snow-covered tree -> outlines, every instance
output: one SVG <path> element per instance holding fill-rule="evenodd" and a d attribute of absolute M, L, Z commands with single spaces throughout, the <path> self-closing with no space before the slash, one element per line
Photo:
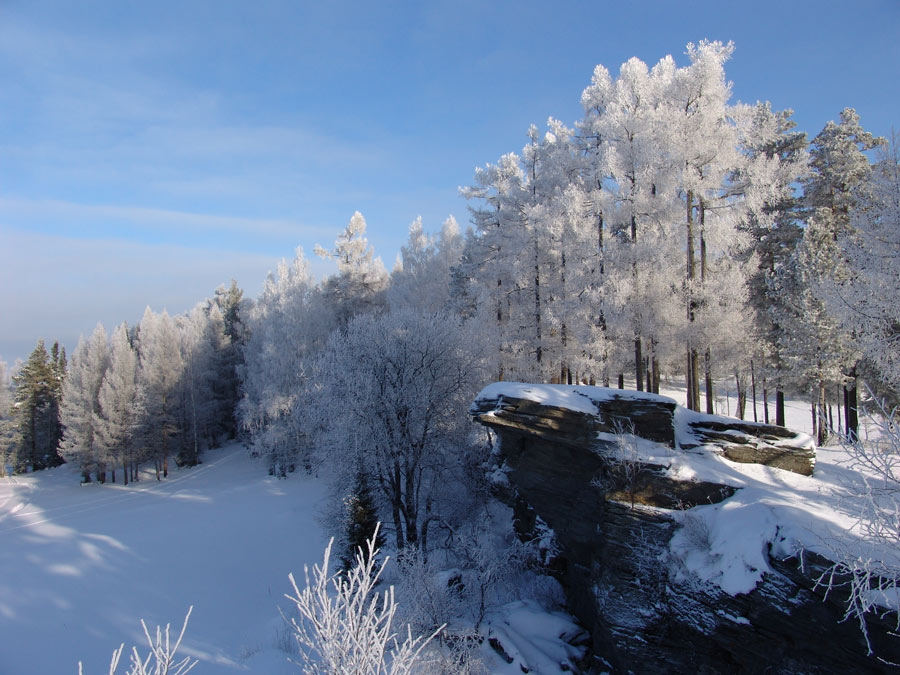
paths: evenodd
<path fill-rule="evenodd" d="M 406 309 L 386 314 L 363 314 L 352 319 L 344 330 L 333 333 L 319 361 L 307 395 L 298 403 L 296 415 L 305 419 L 305 428 L 316 432 L 312 443 L 321 457 L 338 474 L 352 472 L 359 462 L 367 472 L 379 499 L 383 521 L 391 522 L 397 550 L 409 545 L 426 548 L 429 527 L 440 514 L 440 495 L 458 482 L 464 457 L 465 429 L 461 422 L 475 389 L 480 385 L 472 345 L 455 317 Z"/>
<path fill-rule="evenodd" d="M 323 306 L 323 298 L 313 278 L 302 250 L 298 248 L 295 260 L 290 265 L 282 260 L 275 273 L 268 276 L 262 293 L 249 313 L 247 320 L 249 336 L 243 349 L 243 363 L 240 368 L 242 397 L 237 412 L 241 426 L 249 435 L 253 451 L 268 458 L 270 473 L 282 476 L 296 467 L 301 450 L 305 446 L 302 429 L 293 415 L 296 402 L 306 386 L 309 356 L 324 345 L 330 326 L 329 309 Z"/>
<path fill-rule="evenodd" d="M 451 215 L 444 223 L 438 236 L 428 235 L 424 230 L 420 217 L 410 225 L 408 241 L 401 249 L 398 265 L 391 274 L 387 296 L 389 306 L 393 309 L 404 307 L 416 307 L 426 311 L 438 312 L 447 309 L 450 303 L 451 268 L 457 264 L 462 253 L 463 241 L 456 221 Z"/>
<path fill-rule="evenodd" d="M 366 222 L 362 214 L 357 211 L 352 216 L 346 228 L 335 242 L 334 248 L 330 251 L 316 245 L 315 254 L 323 258 L 333 260 L 337 263 L 338 274 L 327 278 L 323 290 L 327 305 L 334 314 L 337 326 L 343 326 L 356 314 L 373 311 L 383 307 L 386 301 L 385 294 L 388 284 L 388 275 L 380 258 L 375 257 L 373 248 L 369 246 L 366 236 Z"/>
<path fill-rule="evenodd" d="M 135 430 L 138 359 L 131 342 L 127 325 L 123 322 L 114 331 L 111 338 L 108 367 L 105 372 L 98 394 L 99 408 L 94 418 L 94 442 L 98 452 L 111 467 L 122 467 L 123 483 L 127 485 L 130 480 L 136 480 L 138 464 L 141 458 L 140 451 L 133 440 Z"/>
<path fill-rule="evenodd" d="M 60 416 L 64 431 L 60 449 L 64 457 L 77 460 L 80 465 L 84 482 L 91 482 L 90 474 L 95 471 L 98 482 L 106 482 L 106 456 L 98 447 L 96 436 L 96 418 L 100 411 L 99 395 L 103 379 L 109 364 L 109 349 L 107 333 L 102 324 L 98 324 L 88 340 L 80 339 L 69 363 L 67 375 L 63 383 Z"/>
<path fill-rule="evenodd" d="M 853 346 L 852 333 L 840 329 L 837 319 L 826 303 L 826 297 L 847 283 L 853 272 L 846 264 L 839 240 L 852 233 L 851 214 L 865 194 L 871 169 L 865 152 L 877 146 L 881 141 L 862 129 L 856 112 L 849 108 L 842 111 L 839 123 L 829 122 L 810 145 L 810 173 L 803 183 L 807 225 L 797 258 L 781 272 L 784 277 L 800 277 L 794 284 L 802 295 L 795 302 L 794 325 L 787 329 L 782 341 L 791 343 L 795 363 L 808 366 L 794 371 L 795 385 L 819 403 L 816 418 L 823 418 L 828 390 L 843 385 L 845 428 L 849 434 L 857 434 L 856 401 L 859 353 Z M 824 425 L 819 424 L 819 440 L 824 441 Z M 808 370 L 815 363 L 816 377 L 810 378 Z"/>
<path fill-rule="evenodd" d="M 175 322 L 165 310 L 159 315 L 147 307 L 139 325 L 137 342 L 139 354 L 136 439 L 154 462 L 158 477 L 168 475 L 168 461 L 176 446 L 175 440 L 181 430 L 179 424 L 181 412 L 179 390 L 181 380 L 184 374 L 184 365 L 179 337 Z"/>
<path fill-rule="evenodd" d="M 760 374 L 765 422 L 769 422 L 768 392 L 771 385 L 776 389 L 775 415 L 777 424 L 784 425 L 784 390 L 787 374 L 787 365 L 779 350 L 786 328 L 774 319 L 788 311 L 784 304 L 790 299 L 775 291 L 774 280 L 791 258 L 802 235 L 800 223 L 800 201 L 793 186 L 806 174 L 808 161 L 806 133 L 794 131 L 795 123 L 790 119 L 793 111 L 772 111 L 769 103 L 760 103 L 748 112 L 747 126 L 751 129 L 751 136 L 745 147 L 752 158 L 761 155 L 778 161 L 771 185 L 771 196 L 762 204 L 762 218 L 751 212 L 742 227 L 748 234 L 752 243 L 748 253 L 755 255 L 758 265 L 748 281 L 749 301 L 755 312 L 756 330 L 752 346 L 751 379 Z"/>
<path fill-rule="evenodd" d="M 889 145 L 884 146 L 850 215 L 850 227 L 837 236 L 845 264 L 849 272 L 843 284 L 835 284 L 827 289 L 826 304 L 839 321 L 843 331 L 848 334 L 863 359 L 862 366 L 870 377 L 872 388 L 896 401 L 900 396 L 900 278 L 900 135 L 894 134 Z"/>

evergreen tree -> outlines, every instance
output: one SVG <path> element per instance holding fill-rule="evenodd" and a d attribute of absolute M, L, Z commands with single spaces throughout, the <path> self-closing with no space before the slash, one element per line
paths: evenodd
<path fill-rule="evenodd" d="M 58 358 L 55 365 L 40 339 L 19 373 L 13 377 L 15 388 L 13 407 L 13 435 L 11 463 L 15 473 L 24 473 L 30 468 L 35 471 L 61 465 L 64 461 L 57 450 L 62 434 L 59 418 L 60 377 L 61 369 Z"/>
<path fill-rule="evenodd" d="M 11 422 L 10 418 L 12 399 L 11 381 L 9 375 L 9 371 L 6 362 L 0 359 L 0 477 L 5 476 L 6 474 L 7 455 L 10 449 L 12 434 Z"/>
<path fill-rule="evenodd" d="M 357 464 L 353 488 L 344 501 L 346 523 L 345 542 L 344 550 L 340 557 L 342 571 L 346 572 L 354 566 L 358 550 L 367 551 L 367 543 L 375 537 L 375 548 L 382 549 L 386 540 L 384 534 L 378 527 L 379 522 L 376 505 L 366 472 L 360 459 Z"/>
<path fill-rule="evenodd" d="M 853 273 L 845 263 L 837 245 L 838 239 L 853 233 L 851 217 L 861 200 L 866 200 L 871 168 L 869 161 L 864 153 L 884 143 L 884 139 L 875 137 L 861 128 L 858 115 L 851 107 L 841 111 L 839 123 L 829 122 L 813 141 L 810 148 L 810 175 L 804 182 L 804 203 L 809 231 L 817 234 L 808 240 L 808 246 L 817 245 L 824 249 L 810 254 L 810 260 L 816 260 L 822 264 L 808 270 L 808 278 L 820 302 L 837 287 L 844 285 Z M 845 429 L 854 438 L 858 433 L 857 403 L 858 353 L 846 348 L 853 339 L 853 334 L 841 331 L 842 348 L 832 354 L 831 358 L 842 359 L 826 366 L 828 370 L 838 370 L 843 379 L 844 391 Z M 816 397 L 823 406 L 827 382 L 821 381 Z M 833 316 L 829 323 L 836 324 Z"/>
<path fill-rule="evenodd" d="M 338 267 L 338 274 L 330 277 L 325 281 L 323 289 L 327 305 L 333 310 L 337 327 L 344 327 L 353 316 L 382 308 L 386 302 L 385 294 L 388 284 L 388 275 L 380 258 L 374 257 L 374 249 L 369 246 L 366 236 L 366 222 L 361 213 L 357 211 L 352 216 L 346 228 L 336 240 L 334 249 L 330 251 L 316 245 L 315 254 L 323 258 L 335 260 Z"/>

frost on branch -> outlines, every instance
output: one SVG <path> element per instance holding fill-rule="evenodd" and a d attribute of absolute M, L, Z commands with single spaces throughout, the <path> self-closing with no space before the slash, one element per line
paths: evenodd
<path fill-rule="evenodd" d="M 288 575 L 295 595 L 285 595 L 295 605 L 300 615 L 300 620 L 292 618 L 288 620 L 302 655 L 301 667 L 307 674 L 356 673 L 371 675 L 402 675 L 413 672 L 422 651 L 444 626 L 428 637 L 418 636 L 414 638 L 408 625 L 406 638 L 400 643 L 393 625 L 398 606 L 395 601 L 393 586 L 382 593 L 376 593 L 375 589 L 388 558 L 376 569 L 377 548 L 375 544 L 377 529 L 374 537 L 367 542 L 367 550 L 357 549 L 355 566 L 346 572 L 329 574 L 332 539 L 326 548 L 322 564 L 314 566 L 311 574 L 308 567 L 304 567 L 306 586 L 301 591 L 292 575 Z"/>
<path fill-rule="evenodd" d="M 166 624 L 164 632 L 158 625 L 153 639 L 145 623 L 142 619 L 141 624 L 150 649 L 146 656 L 142 658 L 136 646 L 132 648 L 130 658 L 131 664 L 125 675 L 185 675 L 197 664 L 197 660 L 192 661 L 190 657 L 185 657 L 179 661 L 175 662 L 175 656 L 182 642 L 193 606 L 188 609 L 181 631 L 173 644 L 170 637 L 170 624 Z M 109 675 L 115 675 L 124 649 L 123 643 L 113 652 L 109 668 Z M 82 663 L 79 661 L 79 675 L 83 675 Z"/>
<path fill-rule="evenodd" d="M 870 654 L 875 654 L 867 626 L 867 615 L 890 619 L 895 631 L 900 630 L 900 430 L 897 425 L 898 409 L 888 410 L 884 404 L 876 400 L 877 411 L 869 416 L 866 438 L 846 444 L 846 450 L 863 481 L 863 488 L 850 497 L 858 503 L 857 528 L 863 537 L 859 545 L 839 547 L 834 551 L 836 563 L 817 580 L 830 591 L 839 587 L 848 594 L 844 619 L 858 621 Z"/>

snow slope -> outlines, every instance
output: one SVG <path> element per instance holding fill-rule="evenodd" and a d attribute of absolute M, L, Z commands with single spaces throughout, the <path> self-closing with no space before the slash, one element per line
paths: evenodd
<path fill-rule="evenodd" d="M 143 645 L 140 618 L 150 626 L 171 622 L 177 632 L 189 605 L 194 607 L 182 651 L 202 661 L 195 670 L 204 673 L 297 673 L 276 645 L 284 636 L 277 605 L 288 606 L 282 595 L 288 590 L 288 572 L 302 573 L 303 565 L 319 561 L 326 542 L 314 515 L 325 492 L 322 483 L 300 475 L 282 481 L 267 477 L 263 466 L 248 456 L 244 447 L 234 444 L 205 454 L 205 464 L 190 470 L 176 470 L 162 483 L 150 478 L 134 486 L 80 485 L 75 466 L 0 480 L 0 673 L 11 675 L 34 673 L 76 673 L 78 660 L 83 660 L 85 674 L 107 672 L 110 652 L 121 643 Z"/>

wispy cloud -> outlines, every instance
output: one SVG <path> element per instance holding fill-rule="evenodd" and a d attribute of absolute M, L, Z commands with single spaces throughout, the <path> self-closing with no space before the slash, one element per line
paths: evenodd
<path fill-rule="evenodd" d="M 312 226 L 290 220 L 258 218 L 247 218 L 201 213 L 195 213 L 137 206 L 99 205 L 84 204 L 55 200 L 36 200 L 0 197 L 0 227 L 20 229 L 27 226 L 51 223 L 70 236 L 85 235 L 85 224 L 116 226 L 125 230 L 137 228 L 151 230 L 158 234 L 161 229 L 174 231 L 185 237 L 192 231 L 201 233 L 224 232 L 241 235 L 277 238 L 292 237 L 296 239 L 329 235 L 335 227 Z"/>

